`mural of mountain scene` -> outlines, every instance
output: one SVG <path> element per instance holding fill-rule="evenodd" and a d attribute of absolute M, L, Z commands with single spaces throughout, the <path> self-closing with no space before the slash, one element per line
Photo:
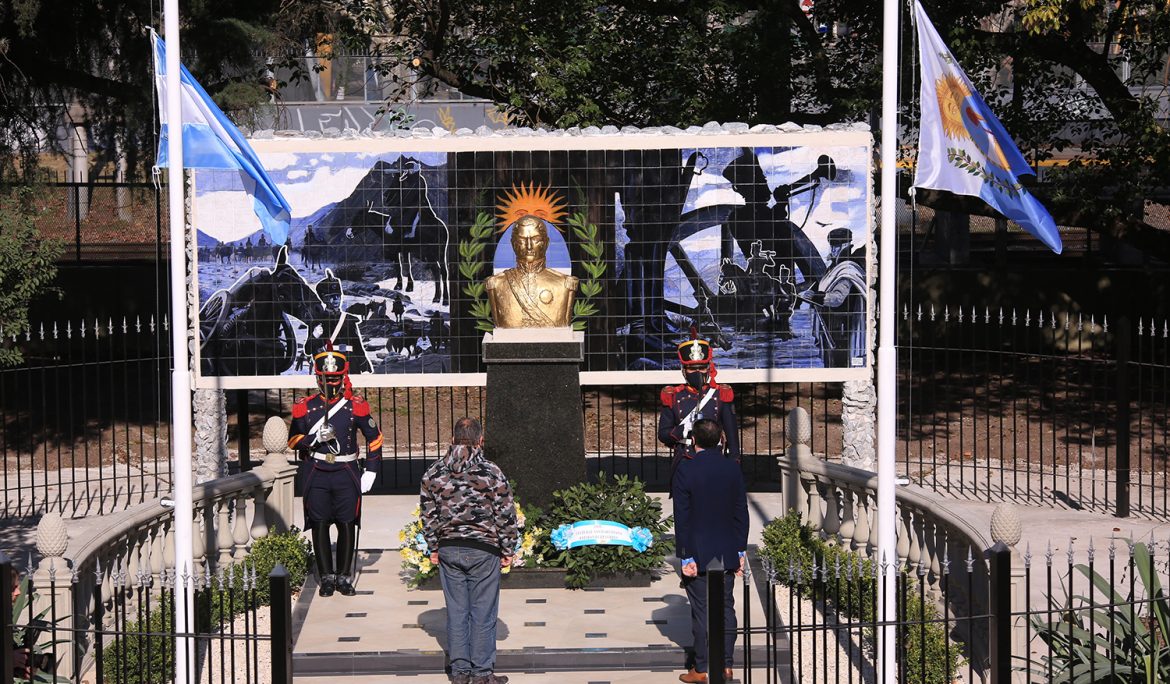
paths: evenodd
<path fill-rule="evenodd" d="M 728 143 L 697 148 L 457 152 L 331 152 L 326 140 L 316 152 L 264 153 L 260 157 L 294 209 L 290 233 L 285 245 L 272 245 L 263 233 L 239 178 L 224 172 L 198 171 L 193 217 L 197 231 L 201 376 L 221 378 L 309 373 L 308 357 L 328 343 L 351 351 L 351 372 L 384 375 L 480 371 L 479 344 L 484 318 L 473 318 L 461 267 L 466 265 L 463 247 L 475 248 L 486 262 L 479 279 L 511 263 L 506 221 L 497 217 L 536 197 L 564 207 L 562 220 L 553 221 L 548 265 L 588 281 L 587 260 L 605 266 L 586 309 L 576 320 L 586 330 L 586 371 L 664 370 L 678 368 L 675 348 L 693 329 L 716 345 L 719 368 L 756 369 L 857 368 L 867 365 L 867 253 L 871 216 L 869 179 L 870 147 L 851 138 L 848 144 L 747 147 Z M 477 247 L 469 243 L 470 228 L 483 215 L 497 222 Z"/>
<path fill-rule="evenodd" d="M 289 167 L 272 174 L 295 210 L 287 243 L 272 246 L 260 228 L 240 220 L 242 206 L 236 206 L 230 221 L 215 221 L 215 211 L 195 212 L 198 243 L 199 320 L 201 373 L 206 376 L 261 376 L 309 373 L 308 359 L 328 343 L 349 352 L 352 373 L 442 373 L 450 370 L 449 331 L 449 251 L 452 245 L 446 215 L 445 155 L 295 155 Z M 196 176 L 198 207 L 223 207 L 225 198 L 238 204 L 244 190 L 219 179 L 226 174 L 207 172 Z M 233 223 L 246 225 L 224 230 Z"/>

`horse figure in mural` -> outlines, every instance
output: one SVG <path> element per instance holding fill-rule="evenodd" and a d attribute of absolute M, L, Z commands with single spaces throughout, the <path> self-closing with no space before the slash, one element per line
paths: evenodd
<path fill-rule="evenodd" d="M 431 302 L 443 306 L 449 305 L 449 270 L 450 230 L 446 223 L 436 212 L 432 195 L 424 173 L 424 165 L 412 158 L 399 158 L 397 182 L 384 188 L 382 200 L 385 212 L 375 212 L 385 217 L 385 226 L 382 241 L 382 259 L 388 262 L 396 261 L 399 265 L 398 276 L 393 289 L 405 292 L 414 292 L 414 281 L 412 263 L 418 263 L 435 274 L 435 291 Z"/>
<path fill-rule="evenodd" d="M 292 318 L 308 326 L 328 318 L 328 313 L 320 297 L 290 263 L 287 247 L 280 247 L 272 268 L 252 267 L 228 288 L 214 292 L 200 309 L 200 362 L 204 375 L 231 376 L 277 375 L 291 369 L 299 351 Z"/>

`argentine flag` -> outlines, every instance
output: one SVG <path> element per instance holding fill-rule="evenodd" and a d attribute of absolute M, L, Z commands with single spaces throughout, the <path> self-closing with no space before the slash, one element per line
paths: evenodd
<path fill-rule="evenodd" d="M 1062 251 L 1062 243 L 1053 218 L 1034 196 L 1018 182 L 1018 176 L 1035 174 L 1002 125 L 982 99 L 939 36 L 919 1 L 914 2 L 921 68 L 920 105 L 921 109 L 919 149 L 914 186 L 980 197 L 993 208 L 1022 227 L 1058 254 Z"/>
<path fill-rule="evenodd" d="M 245 190 L 253 196 L 255 212 L 271 242 L 276 245 L 283 245 L 288 234 L 291 209 L 274 182 L 270 179 L 256 155 L 239 131 L 223 113 L 185 67 L 181 67 L 182 111 L 182 141 L 184 166 L 188 168 L 228 169 L 240 171 Z M 167 139 L 169 134 L 166 108 L 167 88 L 164 43 L 153 30 L 151 36 L 161 124 L 156 166 L 168 167 Z"/>

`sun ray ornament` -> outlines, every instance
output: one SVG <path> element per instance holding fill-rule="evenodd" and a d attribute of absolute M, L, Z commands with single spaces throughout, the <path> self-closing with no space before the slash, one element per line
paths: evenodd
<path fill-rule="evenodd" d="M 566 205 L 561 197 L 548 188 L 530 182 L 526 185 L 521 183 L 506 191 L 502 200 L 497 206 L 500 223 L 497 232 L 502 233 L 515 222 L 526 215 L 534 215 L 563 232 L 559 224 L 563 222 L 566 214 Z"/>
<path fill-rule="evenodd" d="M 1035 174 L 1002 125 L 973 86 L 931 23 L 920 2 L 914 1 L 914 16 L 918 34 L 921 69 L 920 105 L 921 109 L 919 150 L 914 186 L 979 197 L 997 211 L 1018 224 L 1058 254 L 1062 251 L 1062 242 L 1052 216 L 1018 180 L 1021 175 Z"/>

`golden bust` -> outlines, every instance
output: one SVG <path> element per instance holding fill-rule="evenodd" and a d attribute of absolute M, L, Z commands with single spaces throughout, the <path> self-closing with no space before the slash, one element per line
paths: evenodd
<path fill-rule="evenodd" d="M 518 219 L 512 227 L 511 243 L 516 259 L 516 266 L 486 278 L 485 287 L 489 295 L 493 322 L 497 328 L 533 328 L 570 326 L 578 279 L 546 268 L 546 253 L 549 243 L 545 222 L 531 214 Z"/>

